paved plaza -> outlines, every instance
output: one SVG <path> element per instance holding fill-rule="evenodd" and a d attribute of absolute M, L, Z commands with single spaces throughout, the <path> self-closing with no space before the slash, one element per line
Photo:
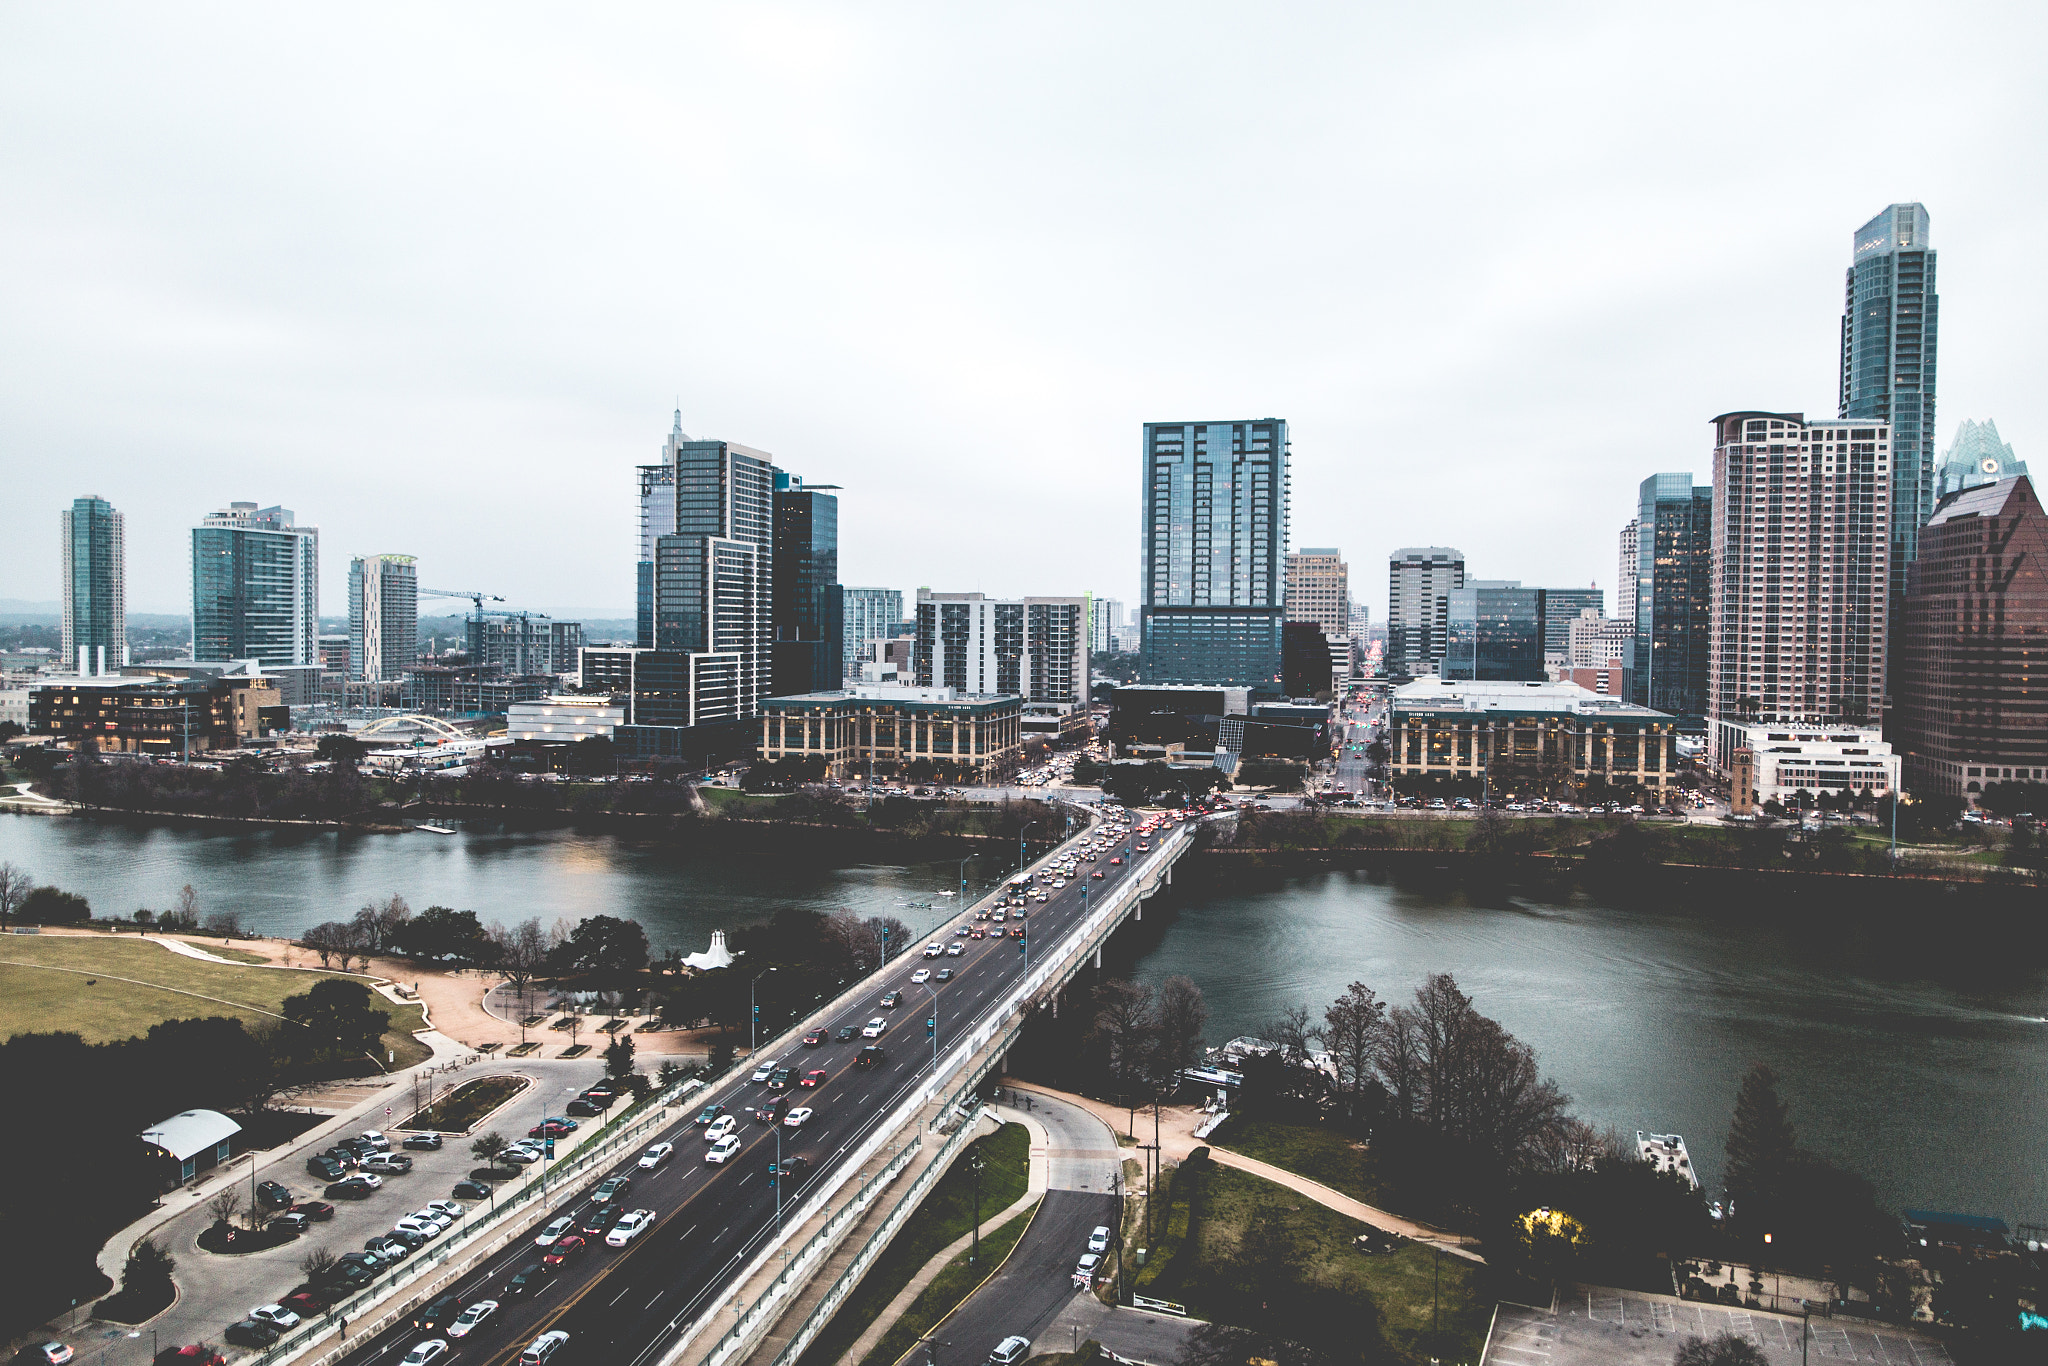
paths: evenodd
<path fill-rule="evenodd" d="M 1800 1366 L 1800 1362 L 1873 1363 L 1877 1366 L 1952 1366 L 1952 1359 L 1938 1339 L 1894 1326 L 1857 1319 L 1814 1317 L 1806 1322 L 1804 1343 L 1800 1318 L 1623 1291 L 1580 1288 L 1561 1292 L 1554 1309 L 1548 1310 L 1502 1302 L 1482 1366 L 1667 1366 L 1685 1336 L 1711 1337 L 1726 1330 L 1758 1344 L 1775 1366 Z"/>

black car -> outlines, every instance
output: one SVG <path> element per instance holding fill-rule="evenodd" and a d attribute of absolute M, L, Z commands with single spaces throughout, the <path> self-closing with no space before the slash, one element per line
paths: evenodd
<path fill-rule="evenodd" d="M 397 1241 L 411 1250 L 417 1251 L 427 1240 L 423 1235 L 407 1230 L 394 1229 L 377 1237 L 382 1241 Z"/>
<path fill-rule="evenodd" d="M 870 1045 L 863 1048 L 857 1056 L 855 1062 L 857 1068 L 865 1070 L 879 1066 L 883 1062 L 885 1055 L 883 1049 L 874 1045 Z"/>
<path fill-rule="evenodd" d="M 792 1183 L 801 1179 L 810 1169 L 812 1165 L 810 1159 L 802 1156 L 787 1156 L 779 1163 L 771 1163 L 768 1170 L 771 1177 L 785 1178 Z"/>
<path fill-rule="evenodd" d="M 425 1333 L 431 1333 L 449 1323 L 462 1309 L 459 1297 L 453 1294 L 447 1294 L 416 1311 L 412 1323 L 415 1330 Z"/>
<path fill-rule="evenodd" d="M 366 1251 L 343 1253 L 337 1260 L 337 1265 L 353 1265 L 361 1268 L 366 1272 L 373 1274 L 388 1267 L 389 1263 L 386 1258 L 374 1252 Z"/>
<path fill-rule="evenodd" d="M 895 1008 L 901 1004 L 902 997 L 901 992 L 892 990 L 881 997 L 878 1004 L 884 1008 Z"/>
<path fill-rule="evenodd" d="M 572 1116 L 585 1117 L 591 1117 L 603 1113 L 598 1106 L 582 1097 L 578 1097 L 567 1104 L 566 1113 Z"/>
<path fill-rule="evenodd" d="M 443 1135 L 436 1132 L 412 1134 L 405 1138 L 402 1145 L 405 1149 L 424 1150 L 440 1150 L 443 1145 Z"/>
<path fill-rule="evenodd" d="M 276 1343 L 281 1331 L 274 1326 L 255 1319 L 245 1319 L 229 1326 L 225 1332 L 225 1338 L 230 1344 L 262 1348 Z"/>
<path fill-rule="evenodd" d="M 583 1217 L 576 1231 L 590 1243 L 601 1241 L 615 1223 L 622 1217 L 626 1210 L 622 1204 L 614 1203 L 595 1207 Z"/>
<path fill-rule="evenodd" d="M 492 1188 L 485 1184 L 470 1180 L 457 1182 L 452 1191 L 452 1196 L 457 1199 L 488 1200 L 493 1198 Z"/>
<path fill-rule="evenodd" d="M 339 1260 L 318 1279 L 317 1284 L 332 1291 L 337 1290 L 342 1293 L 354 1290 L 374 1278 L 375 1270 L 361 1263 L 349 1260 L 345 1257 Z"/>
<path fill-rule="evenodd" d="M 616 1100 L 617 1092 L 605 1085 L 600 1084 L 587 1089 L 580 1097 L 602 1108 L 608 1108 Z"/>
<path fill-rule="evenodd" d="M 335 1181 L 340 1179 L 346 1174 L 343 1165 L 332 1158 L 324 1155 L 316 1155 L 307 1159 L 306 1168 L 308 1174 L 326 1181 Z"/>
<path fill-rule="evenodd" d="M 507 1296 L 518 1297 L 537 1292 L 541 1285 L 551 1276 L 553 1269 L 543 1262 L 533 1262 L 524 1267 L 514 1275 L 508 1284 Z"/>
<path fill-rule="evenodd" d="M 310 1227 L 310 1221 L 306 1215 L 286 1212 L 278 1215 L 271 1222 L 268 1227 L 274 1230 L 287 1230 L 295 1234 L 304 1234 Z"/>
<path fill-rule="evenodd" d="M 257 1188 L 257 1199 L 267 1207 L 281 1209 L 293 1204 L 293 1197 L 286 1187 L 275 1181 L 264 1181 Z"/>
<path fill-rule="evenodd" d="M 334 1145 L 325 1150 L 322 1155 L 347 1168 L 352 1168 L 360 1164 L 360 1155 L 354 1148 L 346 1145 Z"/>
<path fill-rule="evenodd" d="M 350 1178 L 332 1183 L 325 1187 L 323 1194 L 328 1199 L 367 1199 L 375 1190 L 365 1183 Z"/>
<path fill-rule="evenodd" d="M 793 1069 L 787 1068 L 779 1068 L 771 1076 L 768 1084 L 771 1090 L 786 1090 L 791 1084 L 793 1076 Z"/>
<path fill-rule="evenodd" d="M 853 1025 L 845 1025 L 840 1028 L 835 1036 L 838 1041 L 848 1041 L 856 1037 L 857 1027 Z"/>
<path fill-rule="evenodd" d="M 725 1113 L 725 1106 L 721 1104 L 713 1104 L 705 1106 L 693 1123 L 699 1126 L 707 1125 Z"/>

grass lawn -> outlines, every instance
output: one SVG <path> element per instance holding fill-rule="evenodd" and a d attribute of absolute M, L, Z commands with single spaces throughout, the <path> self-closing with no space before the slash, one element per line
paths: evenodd
<path fill-rule="evenodd" d="M 523 1090 L 528 1083 L 526 1079 L 514 1076 L 493 1076 L 468 1082 L 421 1109 L 395 1127 L 400 1129 L 431 1130 L 446 1133 L 466 1133 L 474 1129 L 478 1122 Z"/>
<path fill-rule="evenodd" d="M 973 1189 L 968 1158 L 978 1152 L 986 1163 L 981 1180 L 981 1208 L 984 1219 L 1022 1198 L 1028 1184 L 1029 1134 L 1021 1124 L 1006 1124 L 996 1133 L 970 1143 L 930 1191 L 844 1303 L 799 1360 L 798 1366 L 833 1366 L 927 1261 L 971 1228 L 973 1212 Z"/>
<path fill-rule="evenodd" d="M 723 788 L 701 785 L 696 789 L 709 808 L 718 810 L 735 803 L 748 804 L 773 803 L 781 794 L 762 794 L 748 793 L 732 788 Z"/>
<path fill-rule="evenodd" d="M 981 1240 L 979 1263 L 969 1265 L 970 1251 L 960 1252 L 940 1271 L 864 1359 L 860 1366 L 889 1366 L 913 1348 L 918 1340 L 947 1314 L 957 1307 L 999 1267 L 1025 1232 L 1037 1208 L 1036 1203 Z"/>
<path fill-rule="evenodd" d="M 306 993 L 320 977 L 334 974 L 217 964 L 186 957 L 139 938 L 10 935 L 0 939 L 0 1039 L 30 1032 L 75 1032 L 92 1044 L 145 1035 L 152 1025 L 171 1019 L 229 1015 L 251 1026 L 276 1020 L 286 997 Z M 393 1025 L 382 1042 L 397 1058 L 387 1066 L 401 1067 L 424 1059 L 431 1052 L 410 1033 L 424 1026 L 421 1006 L 383 1003 Z"/>
<path fill-rule="evenodd" d="M 1352 1242 L 1366 1227 L 1269 1181 L 1209 1161 L 1196 1159 L 1175 1169 L 1166 1225 L 1134 1283 L 1139 1293 L 1180 1303 L 1195 1317 L 1252 1327 L 1263 1298 L 1283 1290 L 1318 1293 L 1346 1306 L 1345 1321 L 1356 1326 L 1378 1321 L 1378 1331 L 1395 1354 L 1407 1360 L 1477 1361 L 1491 1305 L 1473 1284 L 1481 1269 L 1413 1243 L 1392 1254 L 1363 1255 Z M 1262 1223 L 1287 1262 L 1275 1269 L 1270 1253 L 1247 1248 Z M 1442 1327 L 1432 1343 L 1433 1302 Z"/>
<path fill-rule="evenodd" d="M 1217 1145 L 1309 1178 L 1366 1203 L 1386 1208 L 1369 1150 L 1363 1142 L 1326 1126 L 1279 1123 L 1233 1117 L 1214 1137 Z"/>

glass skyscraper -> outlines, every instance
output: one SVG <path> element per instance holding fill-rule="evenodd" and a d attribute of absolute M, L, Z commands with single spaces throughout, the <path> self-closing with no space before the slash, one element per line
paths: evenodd
<path fill-rule="evenodd" d="M 1708 700 L 1711 635 L 1713 487 L 1694 485 L 1690 472 L 1652 475 L 1640 484 L 1636 563 L 1621 590 L 1632 602 L 1635 631 L 1632 663 L 1632 702 L 1679 717 L 1681 729 L 1703 729 Z"/>
<path fill-rule="evenodd" d="M 255 502 L 235 502 L 227 509 L 208 516 L 192 532 L 193 609 L 192 618 L 194 660 L 214 662 L 252 658 L 271 666 L 318 663 L 318 534 L 316 528 L 297 526 L 291 510 L 275 506 L 259 510 Z"/>
<path fill-rule="evenodd" d="M 1284 556 L 1288 530 L 1288 438 L 1285 420 L 1268 419 L 1209 423 L 1151 423 L 1144 426 L 1141 550 L 1141 675 L 1146 683 L 1246 686 L 1277 695 L 1280 689 L 1284 608 Z"/>
<path fill-rule="evenodd" d="M 1933 513 L 1935 480 L 1935 413 L 1938 334 L 1937 254 L 1929 246 L 1929 214 L 1918 202 L 1891 204 L 1856 232 L 1845 287 L 1845 309 L 1841 327 L 1840 418 L 1890 423 L 1892 438 L 1890 557 L 1893 599 L 1902 594 L 1906 566 L 1916 557 L 1918 532 Z"/>
<path fill-rule="evenodd" d="M 1389 677 L 1401 679 L 1437 673 L 1444 654 L 1448 619 L 1448 594 L 1466 583 L 1466 565 L 1463 553 L 1451 547 L 1429 546 L 1399 548 L 1390 555 L 1388 637 L 1384 668 Z"/>
<path fill-rule="evenodd" d="M 62 664 L 85 673 L 116 669 L 125 662 L 125 553 L 123 516 L 105 500 L 96 496 L 79 497 L 61 516 L 62 590 Z"/>
<path fill-rule="evenodd" d="M 1447 630 L 1440 677 L 1453 680 L 1494 681 L 1543 681 L 1546 629 L 1545 590 L 1523 587 L 1518 581 L 1471 580 L 1447 593 Z"/>
<path fill-rule="evenodd" d="M 848 679 L 858 679 L 859 665 L 869 658 L 869 647 L 874 640 L 895 638 L 904 620 L 903 597 L 901 590 L 873 587 L 847 587 L 843 589 L 844 676 Z"/>
<path fill-rule="evenodd" d="M 768 454 L 729 442 L 674 440 L 674 533 L 656 537 L 654 575 L 654 648 L 688 656 L 688 725 L 750 720 L 772 684 L 772 594 L 775 468 Z"/>
<path fill-rule="evenodd" d="M 1994 421 L 1980 423 L 1965 419 L 1937 469 L 1935 495 L 1937 502 L 1947 494 L 1995 483 L 2007 478 L 2028 473 L 2026 462 L 2017 458 L 2011 445 L 2001 441 Z"/>
<path fill-rule="evenodd" d="M 774 513 L 773 614 L 775 630 L 773 695 L 788 696 L 841 689 L 845 673 L 844 588 L 838 581 L 837 499 L 832 493 L 805 488 L 802 479 L 778 470 L 775 475 Z"/>

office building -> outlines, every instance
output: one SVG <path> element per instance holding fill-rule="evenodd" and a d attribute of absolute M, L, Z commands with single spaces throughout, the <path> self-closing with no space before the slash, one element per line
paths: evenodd
<path fill-rule="evenodd" d="M 1147 681 L 1166 684 L 1245 685 L 1276 694 L 1280 683 L 1285 588 L 1282 561 L 1288 533 L 1288 436 L 1284 420 L 1267 420 L 1211 423 L 1151 423 L 1144 426 L 1140 673 Z"/>
<path fill-rule="evenodd" d="M 30 733 L 75 743 L 89 740 L 102 752 L 181 758 L 205 752 L 234 749 L 290 729 L 289 711 L 274 688 L 260 673 L 238 670 L 176 678 L 112 676 L 58 678 L 29 688 Z"/>
<path fill-rule="evenodd" d="M 386 554 L 352 559 L 349 580 L 349 679 L 361 681 L 381 681 L 401 678 L 418 664 L 418 590 L 415 558 L 407 555 Z"/>
<path fill-rule="evenodd" d="M 844 656 L 843 677 L 851 679 L 856 676 L 862 663 L 873 659 L 872 642 L 895 638 L 904 619 L 902 594 L 900 590 L 875 587 L 848 587 L 843 590 Z"/>
<path fill-rule="evenodd" d="M 1713 549 L 1713 486 L 1694 484 L 1690 472 L 1651 475 L 1639 486 L 1638 559 L 1624 583 L 1634 587 L 1620 596 L 1634 599 L 1634 641 L 1629 654 L 1631 701 L 1678 716 L 1681 728 L 1696 733 L 1704 728 L 1709 690 Z"/>
<path fill-rule="evenodd" d="M 1546 664 L 1562 664 L 1569 654 L 1571 625 L 1587 610 L 1597 616 L 1605 616 L 1605 594 L 1597 588 L 1572 589 L 1551 588 L 1541 590 L 1543 651 Z"/>
<path fill-rule="evenodd" d="M 1568 667 L 1605 667 L 1612 661 L 1623 668 L 1633 651 L 1634 629 L 1630 623 L 1616 618 L 1604 617 L 1591 608 L 1584 608 L 1568 624 Z"/>
<path fill-rule="evenodd" d="M 1456 549 L 1435 546 L 1402 548 L 1390 555 L 1388 632 L 1383 667 L 1389 678 L 1402 679 L 1438 673 L 1448 637 L 1448 594 L 1466 584 L 1465 556 Z"/>
<path fill-rule="evenodd" d="M 339 677 L 347 677 L 350 668 L 351 638 L 346 634 L 323 635 L 317 636 L 317 662 L 322 669 Z"/>
<path fill-rule="evenodd" d="M 979 593 L 934 592 L 920 587 L 916 600 L 915 684 L 919 687 L 951 687 L 966 695 L 1020 695 L 1025 702 L 1085 707 L 1088 701 L 1087 600 L 1081 597 L 1027 597 L 1020 600 L 992 600 Z"/>
<path fill-rule="evenodd" d="M 1938 331 L 1937 254 L 1929 246 L 1929 214 L 1919 203 L 1894 203 L 1856 231 L 1852 242 L 1852 263 L 1846 274 L 1844 315 L 1841 323 L 1840 418 L 1885 424 L 1890 433 L 1890 590 L 1895 598 L 1903 593 L 1905 567 L 1915 558 L 1918 532 L 1933 512 Z"/>
<path fill-rule="evenodd" d="M 1639 564 L 1640 517 L 1632 519 L 1622 527 L 1619 537 L 1618 573 L 1614 617 L 1632 626 L 1635 618 Z"/>
<path fill-rule="evenodd" d="M 871 765 L 880 774 L 924 759 L 961 778 L 986 779 L 1021 752 L 1023 700 L 1015 695 L 967 694 L 950 687 L 856 687 L 811 694 L 763 699 L 760 706 L 758 754 L 763 761 L 791 758 L 822 758 L 833 776 L 865 775 Z"/>
<path fill-rule="evenodd" d="M 558 680 L 550 674 L 513 675 L 496 668 L 471 665 L 456 667 L 427 665 L 420 667 L 397 685 L 399 704 L 409 711 L 444 717 L 479 718 L 506 715 L 516 703 L 538 701 L 552 692 Z"/>
<path fill-rule="evenodd" d="M 126 663 L 124 522 L 122 514 L 97 495 L 78 498 L 61 516 L 61 659 L 81 675 L 105 673 Z"/>
<path fill-rule="evenodd" d="M 1328 636 L 1344 636 L 1349 634 L 1350 601 L 1347 566 L 1336 548 L 1303 548 L 1286 556 L 1285 620 L 1292 622 L 1313 622 Z"/>
<path fill-rule="evenodd" d="M 192 633 L 194 660 L 215 661 L 255 658 L 267 666 L 318 662 L 318 534 L 315 528 L 296 525 L 292 510 L 276 506 L 259 509 L 255 502 L 234 502 L 226 509 L 206 517 L 192 532 Z"/>
<path fill-rule="evenodd" d="M 1936 471 L 1934 495 L 1937 501 L 1951 493 L 1995 483 L 2028 472 L 2025 461 L 2017 459 L 2010 445 L 2001 441 L 1995 423 L 1988 420 L 1982 424 L 1965 419 Z"/>
<path fill-rule="evenodd" d="M 1908 570 L 1904 618 L 1896 647 L 1901 654 L 1894 734 L 1905 765 L 1904 781 L 1913 794 L 1973 797 L 1992 782 L 2048 782 L 2048 517 L 2027 475 L 2016 475 L 1992 484 L 1948 493 L 1921 534 L 1919 559 Z"/>
<path fill-rule="evenodd" d="M 611 739 L 617 727 L 625 722 L 626 706 L 608 697 L 581 695 L 550 695 L 538 701 L 512 703 L 507 710 L 507 736 L 515 742 L 577 743 L 590 738 Z"/>
<path fill-rule="evenodd" d="M 1519 682 L 1425 678 L 1393 689 L 1388 737 L 1390 769 L 1397 780 L 1435 777 L 1484 781 L 1495 795 L 1557 795 L 1567 781 L 1580 784 L 1597 779 L 1619 786 L 1640 786 L 1660 795 L 1675 782 L 1679 769 L 1674 718 L 1565 682 Z"/>
<path fill-rule="evenodd" d="M 517 613 L 466 620 L 468 664 L 472 667 L 494 669 L 511 676 L 565 675 L 576 671 L 584 644 L 582 624 L 578 622 L 555 621 L 535 613 Z"/>
<path fill-rule="evenodd" d="M 1708 730 L 1712 763 L 1725 774 L 1750 725 L 1805 725 L 1829 729 L 1879 724 L 1885 681 L 1893 487 L 1889 427 L 1861 420 L 1807 420 L 1803 414 L 1739 411 L 1715 418 Z"/>
<path fill-rule="evenodd" d="M 1446 595 L 1444 652 L 1437 671 L 1444 679 L 1544 682 L 1547 667 L 1564 667 L 1569 654 L 1571 623 L 1587 610 L 1598 616 L 1604 600 L 1598 589 L 1548 589 L 1523 587 L 1518 581 L 1469 580 Z"/>
<path fill-rule="evenodd" d="M 638 466 L 638 555 L 636 565 L 636 646 L 647 650 L 655 647 L 655 594 L 656 548 L 660 539 L 676 532 L 676 457 L 682 445 L 690 439 L 680 426 L 681 411 L 677 409 L 658 464 Z"/>
<path fill-rule="evenodd" d="M 672 439 L 676 501 L 675 532 L 655 539 L 655 648 L 677 657 L 674 683 L 684 689 L 675 724 L 688 726 L 750 723 L 761 697 L 771 691 L 774 635 L 772 594 L 775 466 L 767 453 L 725 441 Z"/>
<path fill-rule="evenodd" d="M 1115 652 L 1121 649 L 1120 639 L 1124 630 L 1125 614 L 1124 604 L 1114 599 L 1100 598 L 1089 595 L 1089 631 L 1088 648 L 1091 653 Z"/>
<path fill-rule="evenodd" d="M 1780 724 L 1750 724 L 1731 727 L 1732 753 L 1748 757 L 1730 764 L 1731 789 L 1740 770 L 1747 773 L 1750 807 L 1774 800 L 1784 806 L 1808 806 L 1823 793 L 1850 799 L 1874 799 L 1896 788 L 1900 780 L 1901 761 L 1875 726 L 1839 725 L 1820 728 Z"/>
<path fill-rule="evenodd" d="M 839 689 L 844 678 L 844 588 L 838 581 L 838 500 L 821 486 L 806 488 L 801 478 L 779 470 L 775 472 L 773 547 L 771 589 L 774 638 L 772 692 L 789 695 Z"/>

